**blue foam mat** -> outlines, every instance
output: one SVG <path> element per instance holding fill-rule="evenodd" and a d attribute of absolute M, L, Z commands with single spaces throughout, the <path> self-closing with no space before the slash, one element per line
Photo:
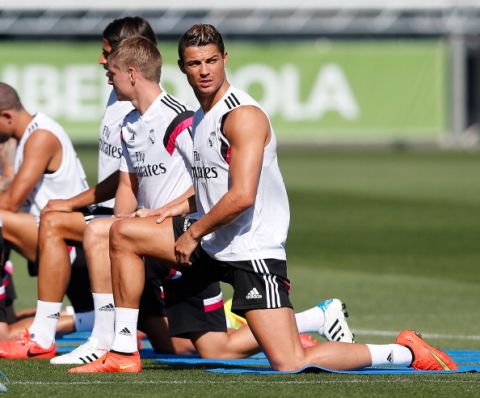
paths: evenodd
<path fill-rule="evenodd" d="M 279 372 L 270 368 L 268 361 L 263 353 L 259 353 L 248 358 L 240 359 L 209 359 L 201 358 L 197 355 L 180 355 L 158 354 L 153 351 L 148 340 L 143 340 L 144 348 L 140 352 L 142 358 L 154 358 L 156 362 L 172 365 L 193 366 L 225 366 L 221 368 L 208 369 L 207 372 L 233 374 L 286 374 L 309 373 L 322 373 L 320 372 L 351 374 L 428 374 L 480 372 L 480 351 L 476 350 L 445 350 L 459 366 L 458 371 L 418 371 L 411 368 L 401 367 L 371 367 L 358 370 L 340 371 L 328 369 L 317 366 L 308 366 L 295 371 L 283 372 Z M 91 332 L 75 332 L 63 336 L 57 339 L 57 353 L 62 354 L 70 352 L 89 338 Z"/>
<path fill-rule="evenodd" d="M 480 366 L 459 366 L 459 369 L 454 371 L 425 371 L 415 370 L 411 368 L 382 368 L 372 367 L 355 370 L 334 370 L 317 366 L 308 366 L 297 370 L 291 371 L 276 371 L 270 368 L 227 368 L 207 369 L 207 372 L 215 373 L 234 374 L 254 374 L 277 375 L 281 375 L 305 373 L 328 373 L 345 374 L 368 375 L 417 374 L 444 374 L 480 372 Z"/>
<path fill-rule="evenodd" d="M 459 369 L 455 371 L 420 371 L 407 367 L 371 367 L 357 370 L 341 371 L 324 368 L 317 366 L 309 366 L 295 371 L 287 372 L 279 372 L 270 368 L 268 361 L 262 353 L 250 358 L 240 359 L 210 359 L 188 356 L 179 357 L 177 356 L 168 356 L 157 355 L 156 362 L 172 365 L 189 366 L 211 366 L 220 365 L 226 367 L 206 370 L 215 373 L 246 374 L 285 374 L 308 373 L 319 373 L 323 372 L 349 374 L 428 374 L 480 372 L 480 351 L 466 350 L 449 350 L 448 352 L 451 357 L 459 365 Z M 462 364 L 468 364 L 468 366 L 460 365 Z"/>

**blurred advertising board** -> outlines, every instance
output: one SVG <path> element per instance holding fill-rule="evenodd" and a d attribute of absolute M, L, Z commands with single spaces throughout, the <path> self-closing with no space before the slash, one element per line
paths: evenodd
<path fill-rule="evenodd" d="M 336 41 L 326 40 L 253 42 L 227 42 L 229 80 L 238 87 L 245 89 L 259 101 L 271 117 L 275 130 L 282 142 L 356 142 L 367 140 L 433 139 L 448 130 L 448 68 L 447 45 L 440 40 L 427 40 L 362 40 Z M 42 111 L 58 119 L 65 127 L 76 142 L 95 142 L 98 135 L 98 127 L 110 88 L 106 83 L 105 71 L 96 63 L 101 49 L 98 42 L 46 42 L 0 41 L 0 79 L 17 88 L 27 109 L 31 111 Z M 176 43 L 166 42 L 160 45 L 163 57 L 162 84 L 169 92 L 185 100 L 193 107 L 197 106 L 193 93 L 177 65 Z"/>

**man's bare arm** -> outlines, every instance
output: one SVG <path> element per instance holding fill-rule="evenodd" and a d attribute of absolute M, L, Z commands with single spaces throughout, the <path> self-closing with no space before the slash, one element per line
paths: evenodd
<path fill-rule="evenodd" d="M 97 203 L 103 202 L 115 197 L 115 195 L 119 182 L 119 171 L 116 171 L 93 187 L 86 190 L 77 195 L 67 199 L 57 199 L 49 201 L 43 210 L 43 212 L 54 211 L 60 211 L 69 212 Z"/>
<path fill-rule="evenodd" d="M 37 130 L 27 141 L 24 147 L 23 161 L 21 166 L 14 178 L 11 185 L 0 197 L 0 208 L 14 212 L 18 211 L 32 190 L 47 170 L 54 172 L 61 165 L 61 144 L 54 134 L 46 130 Z M 60 158 L 60 165 L 58 163 Z"/>
<path fill-rule="evenodd" d="M 138 187 L 138 181 L 136 175 L 133 173 L 124 172 L 120 171 L 119 174 L 119 181 L 118 186 L 115 197 L 115 208 L 114 212 L 115 216 L 120 217 L 127 217 L 131 215 L 136 209 L 138 205 L 137 199 Z"/>

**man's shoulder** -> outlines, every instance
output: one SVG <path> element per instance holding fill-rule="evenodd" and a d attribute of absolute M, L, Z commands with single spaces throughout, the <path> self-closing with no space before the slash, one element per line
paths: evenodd
<path fill-rule="evenodd" d="M 167 113 L 177 114 L 177 115 L 182 113 L 191 111 L 191 109 L 185 102 L 166 92 L 164 92 L 159 99 L 159 104 L 164 111 L 167 111 Z"/>

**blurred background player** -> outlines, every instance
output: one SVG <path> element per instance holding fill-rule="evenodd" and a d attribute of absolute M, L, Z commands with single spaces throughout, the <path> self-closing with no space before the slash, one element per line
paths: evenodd
<path fill-rule="evenodd" d="M 3 221 L 2 236 L 3 240 L 2 253 L 4 258 L 9 248 L 14 248 L 32 264 L 37 262 L 38 223 L 41 211 L 49 199 L 57 197 L 67 197 L 73 193 L 83 191 L 87 185 L 84 172 L 68 136 L 60 125 L 42 113 L 32 115 L 25 110 L 15 90 L 5 83 L 0 83 L 0 137 L 3 142 L 12 138 L 18 142 L 15 155 L 14 176 L 10 187 L 0 194 L 0 217 Z M 6 322 L 5 307 L 5 296 L 2 296 L 1 334 L 3 338 L 11 337 L 11 329 Z M 91 311 L 87 304 L 92 301 L 87 296 L 79 301 L 79 305 L 84 306 L 85 312 Z M 74 260 L 77 255 L 73 251 L 71 255 Z M 54 315 L 59 316 L 59 310 Z"/>

